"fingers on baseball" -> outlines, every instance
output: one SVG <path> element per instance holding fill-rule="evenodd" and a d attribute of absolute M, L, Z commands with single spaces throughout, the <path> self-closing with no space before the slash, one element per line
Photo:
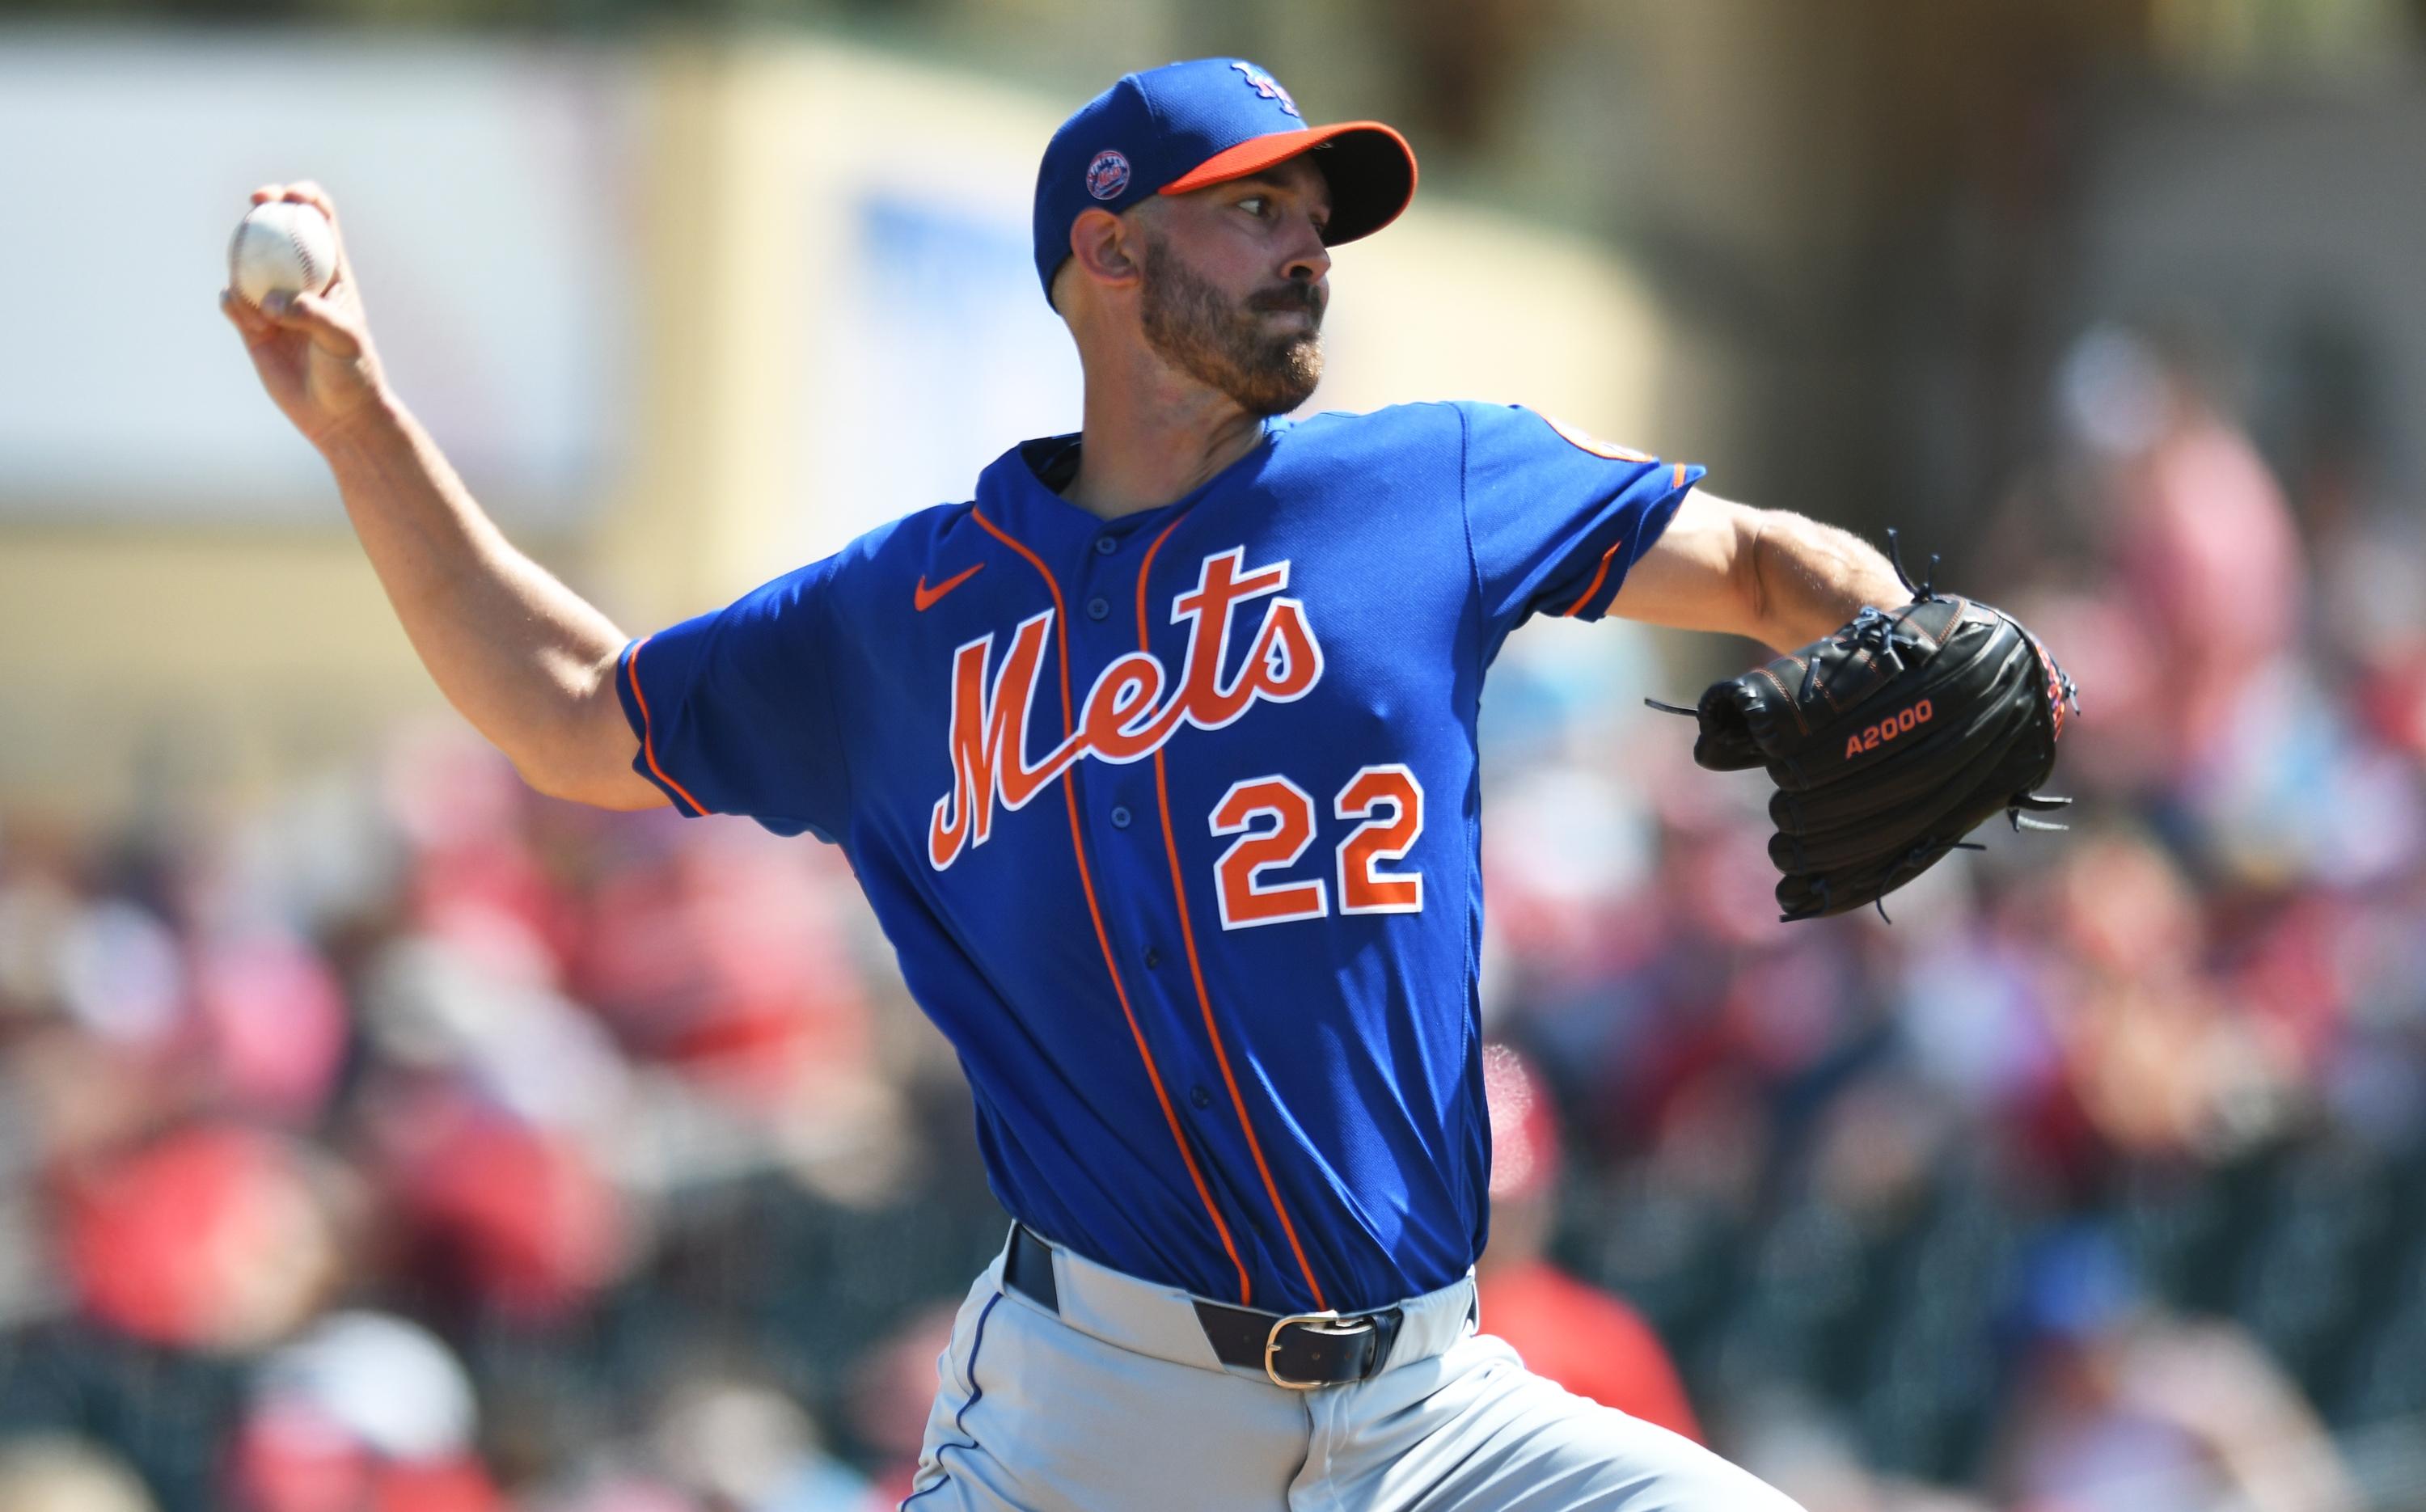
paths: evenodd
<path fill-rule="evenodd" d="M 328 236 L 337 244 L 337 270 L 320 294 L 331 297 L 337 293 L 337 284 L 351 284 L 354 280 L 354 262 L 345 255 L 345 227 L 337 223 L 337 201 L 328 196 L 328 191 L 312 180 L 304 180 L 299 184 L 283 185 L 283 196 L 299 204 L 308 204 L 328 218 Z"/>
<path fill-rule="evenodd" d="M 287 299 L 283 309 L 268 315 L 278 326 L 308 335 L 315 345 L 338 358 L 350 359 L 361 355 L 362 343 L 358 334 L 338 318 L 329 298 L 299 293 Z"/>
<path fill-rule="evenodd" d="M 332 283 L 349 281 L 349 265 L 333 200 L 319 184 L 308 180 L 291 184 L 272 184 L 255 187 L 249 198 L 254 205 L 279 201 L 309 204 L 318 211 L 330 223 L 336 247 L 336 270 Z"/>
<path fill-rule="evenodd" d="M 232 289 L 220 292 L 219 303 L 222 313 L 243 334 L 249 345 L 258 344 L 275 334 L 276 327 L 257 308 Z"/>
<path fill-rule="evenodd" d="M 319 212 L 330 223 L 333 232 L 338 228 L 338 216 L 332 199 L 323 187 L 314 181 L 304 181 L 298 184 L 283 186 L 281 198 L 288 201 L 308 204 Z M 340 256 L 342 262 L 342 236 L 339 235 Z"/>
<path fill-rule="evenodd" d="M 283 199 L 299 202 L 310 202 L 327 214 L 332 213 L 332 206 L 326 189 L 315 181 L 306 180 L 290 184 L 273 183 L 261 185 L 252 190 L 250 199 L 256 204 Z"/>

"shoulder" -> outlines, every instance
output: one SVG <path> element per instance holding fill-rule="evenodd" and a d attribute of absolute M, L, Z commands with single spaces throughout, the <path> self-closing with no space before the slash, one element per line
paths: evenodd
<path fill-rule="evenodd" d="M 949 552 L 967 539 L 984 535 L 983 527 L 976 521 L 976 504 L 966 501 L 933 506 L 898 518 L 858 536 L 820 564 L 829 567 L 838 584 L 871 579 L 881 581 L 905 573 L 914 578 L 931 565 L 940 554 Z"/>
<path fill-rule="evenodd" d="M 1293 421 L 1285 434 L 1286 442 L 1334 444 L 1377 442 L 1395 437 L 1418 437 L 1460 430 L 1464 423 L 1461 413 L 1464 404 L 1457 401 L 1420 401 L 1393 405 L 1367 411 L 1325 410 Z"/>
<path fill-rule="evenodd" d="M 1649 454 L 1607 442 L 1550 413 L 1520 404 L 1460 399 L 1403 403 L 1367 412 L 1325 411 L 1295 423 L 1287 433 L 1288 439 L 1313 448 L 1349 448 L 1453 441 L 1462 446 L 1498 450 L 1538 447 L 1552 451 L 1575 450 L 1608 459 L 1633 462 L 1654 461 Z"/>
<path fill-rule="evenodd" d="M 1522 405 L 1470 399 L 1440 399 L 1400 403 L 1364 412 L 1332 411 L 1317 414 L 1302 423 L 1302 429 L 1327 424 L 1356 427 L 1370 433 L 1459 430 L 1473 426 L 1544 422 L 1542 414 Z"/>
<path fill-rule="evenodd" d="M 1654 454 L 1608 441 L 1549 411 L 1516 403 L 1458 400 L 1445 401 L 1435 407 L 1455 414 L 1470 447 L 1485 451 L 1537 450 L 1551 456 L 1579 454 L 1607 460 L 1642 465 L 1659 460 Z"/>
<path fill-rule="evenodd" d="M 982 531 L 973 519 L 974 505 L 965 502 L 930 507 L 865 531 L 828 555 L 788 571 L 744 595 L 735 607 L 747 611 L 782 612 L 837 599 L 847 603 L 882 598 L 889 587 L 907 595 L 909 587 L 965 532 L 973 536 Z"/>
<path fill-rule="evenodd" d="M 1275 456 L 1285 462 L 1357 466 L 1428 464 L 1458 465 L 1464 443 L 1464 422 L 1455 406 L 1438 402 L 1421 402 L 1396 405 L 1366 412 L 1322 411 L 1289 423 L 1278 433 Z"/>
<path fill-rule="evenodd" d="M 976 504 L 966 501 L 935 505 L 902 516 L 873 528 L 850 541 L 837 555 L 840 559 L 882 564 L 906 556 L 919 556 L 939 545 L 950 543 L 962 533 L 982 534 L 974 518 Z"/>

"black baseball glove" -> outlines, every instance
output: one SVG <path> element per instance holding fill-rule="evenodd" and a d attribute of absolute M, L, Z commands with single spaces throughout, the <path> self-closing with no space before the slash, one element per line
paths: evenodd
<path fill-rule="evenodd" d="M 2062 828 L 2028 816 L 2069 803 L 2033 792 L 2051 773 L 2067 708 L 2078 709 L 2074 684 L 2042 645 L 2010 615 L 1976 601 L 1913 587 L 1899 560 L 1896 569 L 1915 598 L 1892 614 L 1868 607 L 1828 638 L 1706 689 L 1695 710 L 1652 705 L 1698 718 L 1697 764 L 1720 772 L 1765 766 L 1777 787 L 1769 808 L 1776 828 L 1769 852 L 1783 877 L 1775 892 L 1787 922 L 1835 914 L 1877 902 L 1960 846 L 1976 825 L 2001 810 L 2017 828 Z"/>

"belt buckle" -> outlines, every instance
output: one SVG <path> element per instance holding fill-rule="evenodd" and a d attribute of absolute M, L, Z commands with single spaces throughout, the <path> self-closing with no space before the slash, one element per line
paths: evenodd
<path fill-rule="evenodd" d="M 1274 1359 L 1281 1343 L 1281 1335 L 1286 1328 L 1295 1326 L 1333 1337 L 1353 1337 L 1362 1332 L 1371 1332 L 1378 1327 L 1372 1315 L 1360 1316 L 1343 1323 L 1336 1310 L 1320 1311 L 1292 1314 L 1277 1318 L 1268 1334 L 1264 1361 L 1267 1376 L 1277 1386 L 1291 1391 L 1308 1391 L 1337 1383 L 1318 1380 L 1297 1380 L 1282 1376 L 1274 1366 Z"/>

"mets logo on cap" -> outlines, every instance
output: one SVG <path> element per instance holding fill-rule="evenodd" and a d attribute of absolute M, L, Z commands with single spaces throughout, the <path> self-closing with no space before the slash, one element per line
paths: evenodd
<path fill-rule="evenodd" d="M 1109 201 L 1119 196 L 1129 185 L 1131 175 L 1130 163 L 1121 152 L 1108 149 L 1097 153 L 1089 165 L 1085 179 L 1086 189 L 1094 198 L 1101 201 Z"/>
<path fill-rule="evenodd" d="M 1229 67 L 1240 72 L 1246 83 L 1264 98 L 1276 101 L 1288 115 L 1302 120 L 1302 114 L 1289 92 L 1269 73 L 1252 64 L 1242 61 L 1233 61 Z"/>

